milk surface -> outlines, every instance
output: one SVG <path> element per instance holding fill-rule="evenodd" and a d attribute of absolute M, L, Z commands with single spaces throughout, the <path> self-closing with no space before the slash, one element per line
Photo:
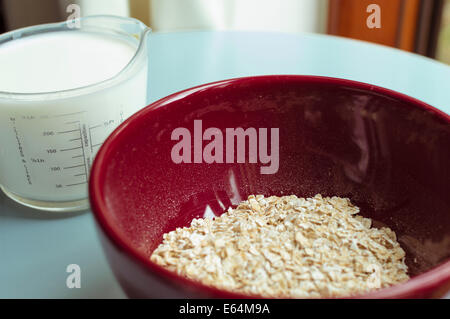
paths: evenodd
<path fill-rule="evenodd" d="M 23 38 L 0 45 L 0 92 L 33 93 L 59 91 L 82 87 L 100 82 L 113 77 L 118 73 L 129 63 L 136 51 L 135 47 L 129 42 L 112 37 L 99 34 L 77 31 L 66 32 L 61 31 L 32 36 Z"/>

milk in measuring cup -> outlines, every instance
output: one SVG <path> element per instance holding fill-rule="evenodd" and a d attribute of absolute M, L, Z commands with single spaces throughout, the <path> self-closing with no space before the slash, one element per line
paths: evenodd
<path fill-rule="evenodd" d="M 147 79 L 147 59 L 134 60 L 134 66 L 125 68 L 133 59 L 140 41 L 131 41 L 118 35 L 79 31 L 62 31 L 39 34 L 0 44 L 0 92 L 25 93 L 9 98 L 0 95 L 0 185 L 10 195 L 35 201 L 54 202 L 76 201 L 87 197 L 87 184 L 89 172 L 94 156 L 105 139 L 122 121 L 146 105 Z M 117 75 L 121 72 L 135 72 L 133 76 Z M 56 92 L 51 94 L 33 94 L 43 92 Z"/>

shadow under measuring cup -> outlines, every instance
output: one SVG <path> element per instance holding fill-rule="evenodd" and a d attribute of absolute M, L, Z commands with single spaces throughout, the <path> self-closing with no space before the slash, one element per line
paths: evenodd
<path fill-rule="evenodd" d="M 66 22 L 35 26 L 13 31 L 0 36 L 0 66 L 2 73 L 0 80 L 0 187 L 8 197 L 28 207 L 54 212 L 70 212 L 88 209 L 87 186 L 89 173 L 95 154 L 108 135 L 123 121 L 147 104 L 148 58 L 147 38 L 151 30 L 137 19 L 111 16 L 90 16 L 79 20 L 79 28 L 74 29 L 72 24 Z"/>

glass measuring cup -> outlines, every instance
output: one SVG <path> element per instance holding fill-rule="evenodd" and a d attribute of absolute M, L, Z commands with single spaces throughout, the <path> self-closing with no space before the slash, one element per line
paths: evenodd
<path fill-rule="evenodd" d="M 94 156 L 104 140 L 121 122 L 147 104 L 148 51 L 147 38 L 151 30 L 140 21 L 130 18 L 107 16 L 92 16 L 79 19 L 79 28 L 75 29 L 66 22 L 35 26 L 10 32 L 0 36 L 0 46 L 23 38 L 55 32 L 82 32 L 116 38 L 127 42 L 135 48 L 134 55 L 125 67 L 115 76 L 90 85 L 52 92 L 24 93 L 0 92 L 0 187 L 7 196 L 26 206 L 47 211 L 60 212 L 83 210 L 88 208 L 87 191 L 88 176 Z"/>

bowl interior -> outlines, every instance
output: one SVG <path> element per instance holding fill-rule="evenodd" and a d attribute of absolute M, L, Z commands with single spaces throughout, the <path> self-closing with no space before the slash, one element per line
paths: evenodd
<path fill-rule="evenodd" d="M 221 214 L 229 207 L 237 204 L 251 194 L 312 196 L 316 194 L 346 197 L 361 208 L 361 214 L 374 220 L 376 226 L 387 225 L 395 231 L 407 256 L 406 261 L 411 276 L 415 276 L 441 263 L 450 256 L 450 125 L 448 116 L 417 101 L 387 90 L 343 80 L 311 77 L 271 76 L 231 80 L 195 88 L 159 101 L 135 115 L 118 129 L 102 148 L 99 179 L 100 191 L 93 200 L 102 200 L 105 206 L 104 214 L 116 233 L 132 245 L 135 250 L 148 257 L 161 241 L 163 234 L 181 226 L 187 226 L 193 218 Z M 261 174 L 261 167 L 267 167 L 259 155 L 257 163 L 249 163 L 248 156 L 244 163 L 237 163 L 237 150 L 234 155 L 234 163 L 205 163 L 195 144 L 203 149 L 210 141 L 201 141 L 201 134 L 208 128 L 218 128 L 223 134 L 223 154 L 225 162 L 226 144 L 226 128 L 240 128 L 267 128 L 268 149 L 274 162 L 276 141 L 271 142 L 272 128 L 279 128 L 278 157 L 278 170 L 272 174 Z M 171 156 L 173 147 L 179 142 L 170 138 L 175 128 L 187 128 L 191 135 L 191 159 L 200 159 L 202 163 L 175 163 Z M 194 120 L 201 120 L 202 127 L 199 135 L 194 127 Z M 251 140 L 247 138 L 246 151 L 247 156 Z"/>

